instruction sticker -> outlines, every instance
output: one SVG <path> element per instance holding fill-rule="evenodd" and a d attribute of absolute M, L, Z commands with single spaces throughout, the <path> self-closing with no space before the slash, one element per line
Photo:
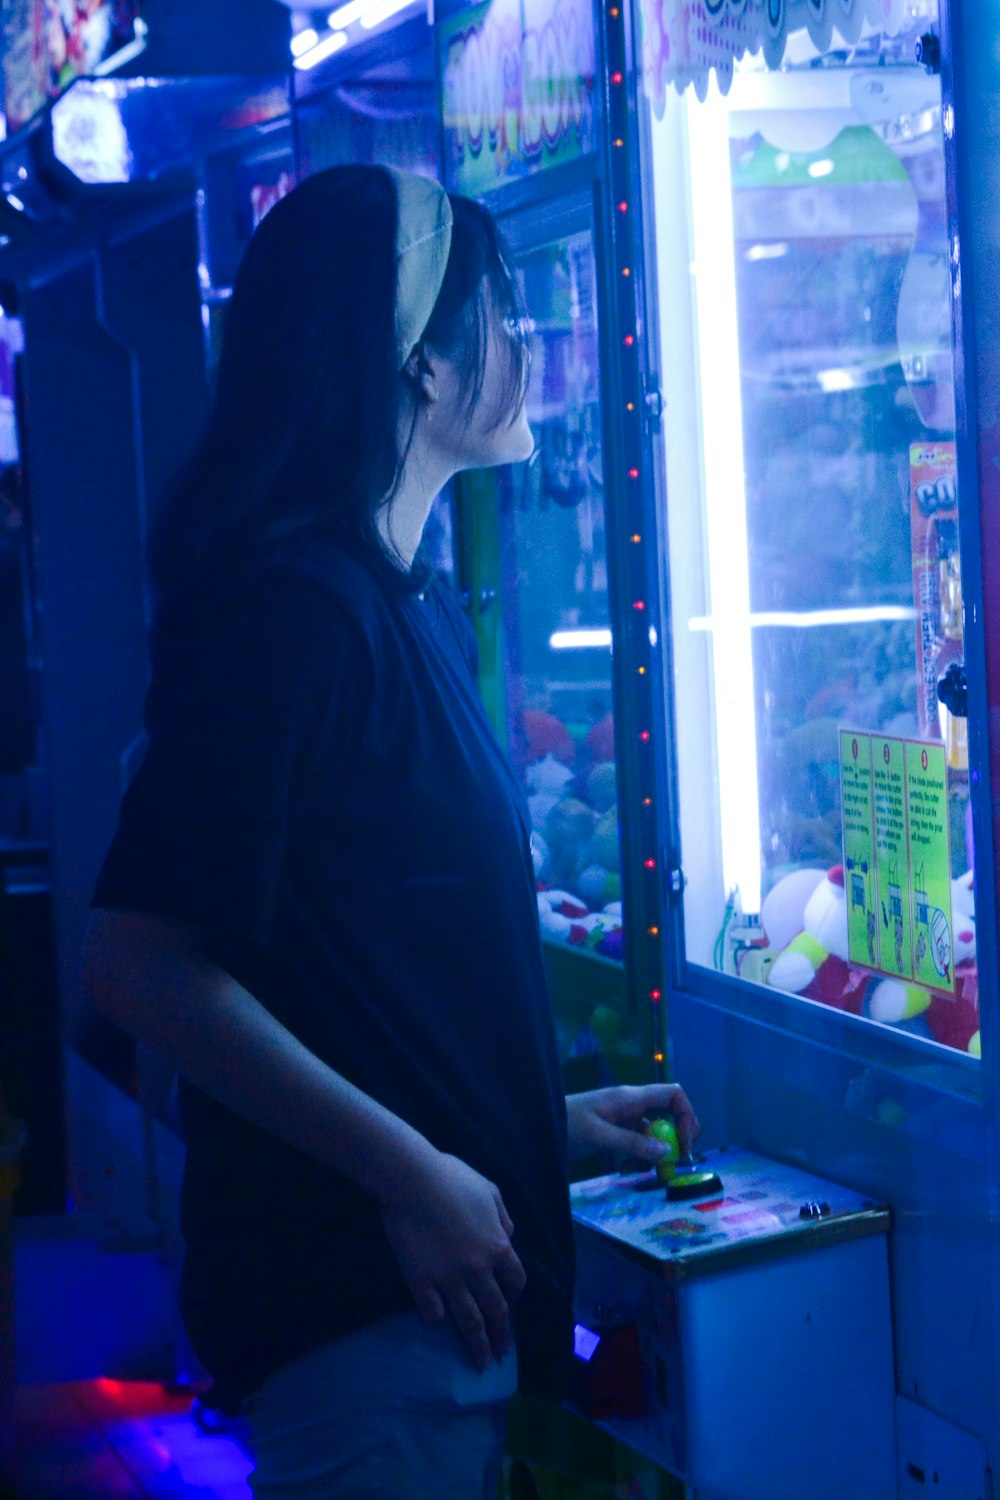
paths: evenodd
<path fill-rule="evenodd" d="M 849 950 L 852 961 L 878 968 L 878 937 L 876 907 L 875 843 L 872 804 L 872 778 L 870 736 L 841 730 L 840 747 L 845 882 L 848 911 Z"/>
<path fill-rule="evenodd" d="M 877 888 L 879 896 L 878 919 L 881 970 L 907 980 L 913 975 L 911 924 L 908 878 L 906 747 L 900 740 L 872 736 L 872 769 Z"/>
<path fill-rule="evenodd" d="M 840 731 L 840 747 L 845 883 L 848 906 L 849 959 L 854 963 L 940 991 L 954 992 L 949 830 L 946 751 L 942 743 L 929 743 Z"/>
<path fill-rule="evenodd" d="M 912 898 L 914 980 L 929 987 L 952 991 L 954 987 L 949 835 L 946 762 L 944 745 L 906 743 L 906 782 Z"/>

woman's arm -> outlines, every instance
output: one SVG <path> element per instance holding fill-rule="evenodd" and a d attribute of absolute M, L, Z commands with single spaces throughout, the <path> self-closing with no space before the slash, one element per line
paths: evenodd
<path fill-rule="evenodd" d="M 198 929 L 155 914 L 100 910 L 92 915 L 84 953 L 84 990 L 102 1012 L 128 1032 L 161 1051 L 199 1089 L 269 1133 L 349 1177 L 381 1202 L 392 1197 L 402 1178 L 426 1168 L 434 1152 L 427 1140 L 320 1061 L 235 979 L 203 955 Z"/>
<path fill-rule="evenodd" d="M 430 1322 L 450 1314 L 481 1365 L 510 1344 L 508 1310 L 523 1289 L 524 1272 L 509 1240 L 513 1229 L 497 1188 L 460 1161 L 437 1150 L 426 1138 L 320 1060 L 229 974 L 204 956 L 199 929 L 153 913 L 98 910 L 92 916 L 84 953 L 84 991 L 106 1016 L 165 1055 L 196 1087 L 257 1126 L 357 1183 L 378 1202 L 389 1240 L 419 1309 Z"/>

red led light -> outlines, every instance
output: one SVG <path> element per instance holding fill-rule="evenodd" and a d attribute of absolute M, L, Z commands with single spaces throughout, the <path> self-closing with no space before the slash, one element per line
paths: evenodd
<path fill-rule="evenodd" d="M 658 989 L 654 989 L 649 992 L 649 999 L 655 1003 L 658 1002 L 662 999 L 662 992 Z"/>
<path fill-rule="evenodd" d="M 631 468 L 628 472 L 628 477 L 632 480 L 637 480 L 639 477 L 639 472 L 638 468 Z"/>
<path fill-rule="evenodd" d="M 624 201 L 619 202 L 617 206 L 619 212 L 623 214 L 627 212 L 628 208 L 628 202 L 623 200 Z"/>
<path fill-rule="evenodd" d="M 617 71 L 611 75 L 611 83 L 615 86 L 620 86 L 623 81 L 623 72 Z"/>
<path fill-rule="evenodd" d="M 629 334 L 624 337 L 623 342 L 626 347 L 632 347 L 635 343 L 635 337 L 633 334 Z"/>
<path fill-rule="evenodd" d="M 645 603 L 641 600 L 637 600 L 633 602 L 633 609 L 638 612 L 645 610 Z"/>
<path fill-rule="evenodd" d="M 644 867 L 648 870 L 654 870 L 656 867 L 656 861 L 652 858 L 644 860 Z"/>
<path fill-rule="evenodd" d="M 644 743 L 650 742 L 651 736 L 650 731 L 645 730 L 640 733 L 639 739 Z"/>

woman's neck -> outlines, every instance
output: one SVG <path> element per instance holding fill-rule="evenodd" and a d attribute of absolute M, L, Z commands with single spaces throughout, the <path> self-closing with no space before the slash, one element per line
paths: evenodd
<path fill-rule="evenodd" d="M 454 467 L 448 462 L 435 443 L 428 441 L 426 425 L 419 420 L 404 461 L 400 482 L 392 497 L 380 510 L 378 520 L 380 534 L 388 546 L 409 568 L 414 560 L 433 501 L 454 472 Z"/>

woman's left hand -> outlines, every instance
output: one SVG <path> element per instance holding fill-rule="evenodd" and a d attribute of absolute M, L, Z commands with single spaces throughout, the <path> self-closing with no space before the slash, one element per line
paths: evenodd
<path fill-rule="evenodd" d="M 643 1134 L 651 1116 L 669 1114 L 674 1118 L 682 1154 L 689 1154 L 700 1131 L 700 1125 L 687 1096 L 679 1085 L 670 1083 L 644 1086 L 618 1086 L 569 1095 L 566 1099 L 570 1155 L 581 1156 L 600 1150 L 608 1150 L 646 1164 L 654 1164 L 664 1153 L 663 1144 Z"/>

